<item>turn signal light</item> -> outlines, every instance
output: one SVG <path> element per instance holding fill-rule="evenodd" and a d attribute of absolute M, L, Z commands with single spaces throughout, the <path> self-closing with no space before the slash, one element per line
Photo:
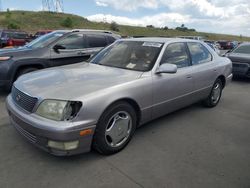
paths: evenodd
<path fill-rule="evenodd" d="M 80 136 L 83 136 L 92 134 L 93 130 L 92 132 L 92 129 L 88 129 L 80 131 Z"/>

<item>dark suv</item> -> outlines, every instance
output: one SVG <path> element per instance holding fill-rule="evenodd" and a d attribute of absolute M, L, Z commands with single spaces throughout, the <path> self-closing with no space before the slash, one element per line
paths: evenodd
<path fill-rule="evenodd" d="M 112 43 L 117 39 L 121 37 L 108 31 L 94 30 L 74 30 L 70 31 L 62 30 L 60 31 L 55 31 L 40 37 L 31 42 L 23 47 L 11 49 L 6 49 L 0 50 L 0 88 L 4 88 L 8 90 L 11 88 L 12 84 L 20 75 L 40 69 L 76 63 L 88 60 L 92 56 L 98 52 L 104 47 Z"/>
<path fill-rule="evenodd" d="M 32 40 L 28 33 L 24 32 L 25 31 L 15 30 L 0 30 L 0 46 L 1 48 L 8 47 L 13 47 L 22 46 L 31 41 Z"/>

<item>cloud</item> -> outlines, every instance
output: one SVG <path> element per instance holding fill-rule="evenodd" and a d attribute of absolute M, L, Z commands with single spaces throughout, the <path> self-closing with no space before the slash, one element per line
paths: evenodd
<path fill-rule="evenodd" d="M 158 27 L 162 27 L 166 26 L 171 27 L 176 27 L 183 23 L 190 28 L 194 28 L 199 31 L 234 34 L 238 35 L 242 34 L 250 37 L 249 29 L 250 27 L 250 5 L 249 0 L 184 0 L 180 1 L 172 0 L 125 0 L 121 1 L 113 0 L 95 0 L 96 4 L 99 3 L 99 6 L 105 6 L 119 10 L 126 16 L 118 16 L 111 14 L 97 14 L 88 16 L 87 19 L 94 21 L 105 21 L 109 22 L 114 21 L 120 24 L 141 26 L 152 25 Z M 135 11 L 137 16 L 140 11 L 139 9 L 144 9 L 143 14 L 136 18 L 131 18 L 130 15 Z M 150 17 L 144 14 L 148 11 L 151 15 Z M 155 13 L 158 9 L 160 13 Z M 154 10 L 152 15 L 151 10 Z"/>
<path fill-rule="evenodd" d="M 187 15 L 183 15 L 176 13 L 160 13 L 162 14 L 158 14 L 151 16 L 146 16 L 136 19 L 134 19 L 126 17 L 118 16 L 114 16 L 110 14 L 99 14 L 88 16 L 87 19 L 91 21 L 95 21 L 100 22 L 105 21 L 109 23 L 110 23 L 113 21 L 114 21 L 120 24 L 127 25 L 140 26 L 153 25 L 157 27 L 160 27 L 168 25 L 168 26 L 172 27 L 176 26 L 176 24 L 180 25 L 180 24 L 188 22 L 189 18 L 189 16 Z"/>
<path fill-rule="evenodd" d="M 124 0 L 120 1 L 116 0 L 95 0 L 96 4 L 99 6 L 110 6 L 118 10 L 130 11 L 134 11 L 138 9 L 139 8 L 143 8 L 154 9 L 158 8 L 158 1 L 156 0 Z"/>
<path fill-rule="evenodd" d="M 96 5 L 98 6 L 107 7 L 109 5 L 107 3 L 100 1 L 96 1 Z"/>

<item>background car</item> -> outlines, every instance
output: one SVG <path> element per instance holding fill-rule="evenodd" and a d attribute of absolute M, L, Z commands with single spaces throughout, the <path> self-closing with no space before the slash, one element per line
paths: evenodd
<path fill-rule="evenodd" d="M 211 41 L 205 40 L 207 41 L 203 41 L 210 46 L 217 54 L 220 54 L 220 48 L 219 50 L 218 46 L 215 41 Z"/>
<path fill-rule="evenodd" d="M 10 47 L 15 47 L 22 46 L 31 41 L 32 40 L 28 33 L 24 32 L 25 31 L 15 30 L 0 30 L 0 46 L 1 48 Z"/>
<path fill-rule="evenodd" d="M 227 58 L 218 56 L 215 52 L 204 43 L 196 40 L 157 38 L 134 38 L 119 40 L 102 50 L 88 63 L 82 63 L 35 72 L 24 75 L 15 82 L 11 93 L 7 99 L 7 107 L 11 121 L 19 133 L 25 136 L 30 142 L 46 151 L 55 155 L 71 155 L 89 151 L 92 147 L 100 153 L 109 155 L 121 151 L 130 141 L 137 127 L 147 122 L 171 112 L 199 101 L 203 101 L 204 105 L 208 107 L 214 107 L 219 103 L 223 89 L 231 79 L 232 62 Z"/>
<path fill-rule="evenodd" d="M 232 60 L 233 66 L 233 75 L 235 76 L 246 77 L 250 77 L 250 43 L 242 43 L 236 48 L 230 52 L 225 55 L 227 57 Z"/>
<path fill-rule="evenodd" d="M 114 42 L 119 36 L 110 32 L 105 31 L 91 30 L 79 30 L 69 31 L 63 30 L 61 31 L 55 31 L 51 33 L 45 35 L 38 38 L 21 48 L 13 49 L 6 49 L 0 51 L 0 87 L 4 87 L 8 90 L 11 88 L 12 84 L 19 76 L 29 72 L 50 67 L 59 66 L 70 64 L 77 63 L 88 60 L 92 56 L 98 52 L 104 47 Z"/>
<path fill-rule="evenodd" d="M 218 41 L 218 42 L 220 45 L 222 50 L 230 50 L 234 48 L 238 45 L 238 42 L 236 41 Z"/>
<path fill-rule="evenodd" d="M 39 31 L 35 33 L 33 39 L 34 37 L 34 39 L 46 34 L 53 32 L 53 30 L 39 30 Z"/>

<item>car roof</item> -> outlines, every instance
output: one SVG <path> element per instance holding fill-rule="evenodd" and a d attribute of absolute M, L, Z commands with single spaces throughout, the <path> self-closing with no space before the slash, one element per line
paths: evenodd
<path fill-rule="evenodd" d="M 143 37 L 141 38 L 135 38 L 121 39 L 119 40 L 126 41 L 134 41 L 149 42 L 158 42 L 162 43 L 177 42 L 202 42 L 198 40 L 188 39 L 176 38 L 172 38 L 156 37 Z"/>

